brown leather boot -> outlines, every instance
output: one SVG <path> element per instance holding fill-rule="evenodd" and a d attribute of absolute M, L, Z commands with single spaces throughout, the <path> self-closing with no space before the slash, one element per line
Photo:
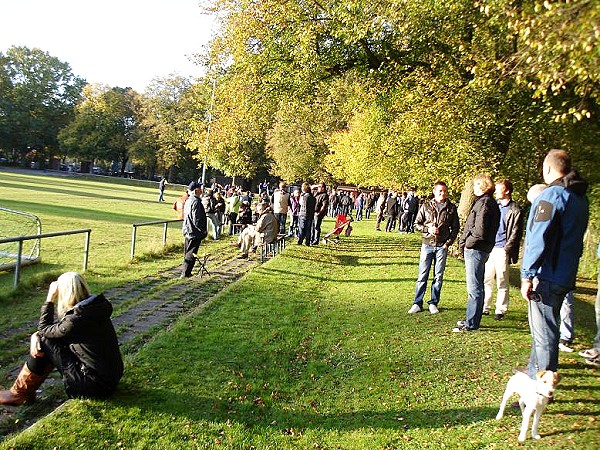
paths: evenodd
<path fill-rule="evenodd" d="M 43 383 L 52 369 L 52 366 L 45 375 L 39 375 L 30 371 L 25 363 L 12 387 L 8 390 L 0 391 L 0 404 L 11 405 L 21 405 L 27 403 L 34 402 L 37 388 Z"/>

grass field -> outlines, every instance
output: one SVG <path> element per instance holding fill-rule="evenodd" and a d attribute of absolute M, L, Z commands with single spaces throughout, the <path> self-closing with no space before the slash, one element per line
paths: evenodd
<path fill-rule="evenodd" d="M 219 294 L 212 302 L 158 334 L 126 363 L 126 372 L 118 392 L 108 401 L 71 400 L 27 431 L 5 438 L 0 448 L 62 449 L 83 448 L 190 449 L 201 448 L 264 449 L 539 448 L 598 449 L 600 432 L 599 370 L 587 367 L 577 355 L 561 353 L 562 382 L 556 400 L 541 418 L 541 441 L 516 444 L 521 414 L 511 410 L 500 423 L 494 418 L 511 369 L 526 362 L 530 344 L 525 305 L 512 287 L 510 312 L 502 323 L 485 316 L 480 331 L 466 334 L 452 334 L 452 325 L 465 315 L 464 267 L 461 261 L 449 258 L 439 315 L 405 313 L 411 305 L 418 262 L 419 238 L 395 233 L 375 233 L 372 221 L 355 222 L 354 233 L 336 247 L 307 248 L 293 245 Z M 129 219 L 136 221 L 170 218 L 170 197 L 164 206 L 156 203 L 153 189 L 91 184 L 75 186 L 65 200 L 79 202 L 75 192 L 87 192 L 92 199 L 78 214 L 53 209 L 36 197 L 25 201 L 54 227 L 93 226 L 93 239 L 105 232 L 110 243 L 97 250 L 89 273 L 96 289 L 135 279 L 145 272 L 180 262 L 180 253 L 128 263 Z M 588 348 L 595 331 L 593 304 L 596 283 L 583 280 L 576 301 L 576 348 Z M 13 179 L 0 172 L 2 192 L 23 193 L 18 183 L 47 183 L 50 196 L 66 189 L 36 177 Z M 8 325 L 5 316 L 17 315 L 17 298 L 1 299 L 0 328 Z M 25 308 L 35 317 L 40 305 Z M 16 198 L 11 206 L 19 209 Z"/>

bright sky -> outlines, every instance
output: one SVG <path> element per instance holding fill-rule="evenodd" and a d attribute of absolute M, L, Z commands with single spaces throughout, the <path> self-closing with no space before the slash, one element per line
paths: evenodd
<path fill-rule="evenodd" d="M 213 19 L 201 13 L 198 0 L 0 0 L 0 51 L 4 52 L 13 46 L 37 47 L 71 66 L 72 72 L 92 83 L 102 83 L 114 87 L 131 87 L 142 93 L 153 78 L 166 77 L 172 74 L 197 77 L 202 75 L 202 68 L 190 61 L 194 54 L 201 53 L 213 34 Z"/>

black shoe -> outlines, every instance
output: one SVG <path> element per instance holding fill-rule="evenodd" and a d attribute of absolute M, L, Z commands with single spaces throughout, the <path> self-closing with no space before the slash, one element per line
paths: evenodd
<path fill-rule="evenodd" d="M 239 257 L 239 259 L 248 259 L 248 255 L 247 253 L 245 254 L 241 254 Z"/>
<path fill-rule="evenodd" d="M 504 319 L 504 314 L 495 314 L 495 320 L 500 321 Z"/>
<path fill-rule="evenodd" d="M 489 311 L 485 311 L 481 314 L 484 315 L 486 316 L 490 314 Z"/>

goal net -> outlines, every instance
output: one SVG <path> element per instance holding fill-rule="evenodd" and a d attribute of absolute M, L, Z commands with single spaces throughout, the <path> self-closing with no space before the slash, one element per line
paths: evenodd
<path fill-rule="evenodd" d="M 41 222 L 39 218 L 32 214 L 0 207 L 0 239 L 41 234 Z M 7 243 L 0 243 L 0 271 L 15 268 L 18 256 L 19 242 L 9 242 Z M 31 264 L 40 260 L 40 238 L 22 241 L 21 258 L 21 265 Z"/>

